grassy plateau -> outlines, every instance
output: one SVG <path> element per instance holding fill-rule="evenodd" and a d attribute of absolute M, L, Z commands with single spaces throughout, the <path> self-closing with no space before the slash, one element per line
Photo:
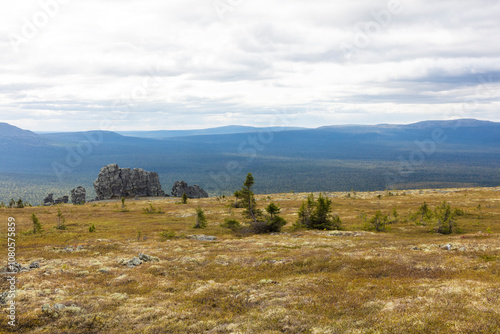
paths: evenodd
<path fill-rule="evenodd" d="M 1 305 L 0 332 L 43 333 L 402 333 L 500 333 L 500 187 L 351 193 L 345 192 L 323 193 L 332 200 L 333 212 L 339 215 L 344 229 L 337 231 L 292 229 L 299 208 L 308 193 L 287 193 L 255 196 L 260 209 L 272 202 L 281 206 L 281 215 L 288 223 L 279 234 L 239 234 L 218 226 L 228 217 L 244 222 L 240 209 L 233 208 L 234 197 L 191 199 L 184 205 L 174 198 L 126 199 L 124 208 L 120 200 L 94 202 L 79 206 L 68 204 L 45 207 L 0 208 L 1 265 L 7 265 L 7 237 L 9 216 L 16 220 L 16 260 L 24 267 L 36 261 L 40 267 L 16 274 L 16 328 L 8 324 L 7 311 L 8 303 Z M 410 219 L 424 201 L 433 209 L 444 201 L 463 211 L 456 221 L 459 231 L 446 235 L 435 233 L 435 222 Z M 390 224 L 387 232 L 376 232 L 367 228 L 367 223 L 378 210 L 389 215 L 396 208 L 399 217 Z M 140 253 L 157 257 L 160 261 L 149 261 L 133 267 L 122 264 Z M 193 229 L 198 205 L 207 217 L 207 228 Z M 33 234 L 32 214 L 36 214 L 43 228 L 42 232 Z M 56 229 L 59 209 L 67 229 Z M 10 289 L 10 283 L 1 276 L 0 293 Z M 192 236 L 203 234 L 217 239 L 203 240 Z M 93 224 L 96 232 L 88 232 Z M 65 305 L 57 310 L 55 304 Z"/>

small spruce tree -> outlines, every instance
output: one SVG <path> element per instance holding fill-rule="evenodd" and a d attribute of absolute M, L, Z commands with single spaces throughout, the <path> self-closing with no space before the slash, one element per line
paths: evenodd
<path fill-rule="evenodd" d="M 295 225 L 297 227 L 304 227 L 310 229 L 317 229 L 328 230 L 341 229 L 341 221 L 338 215 L 333 215 L 331 207 L 332 203 L 331 200 L 321 194 L 315 202 L 314 197 L 311 193 L 301 206 L 298 213 L 298 219 Z"/>
<path fill-rule="evenodd" d="M 194 226 L 192 227 L 195 228 L 205 228 L 206 226 L 206 218 L 202 209 L 198 206 L 196 209 L 196 221 Z"/>
<path fill-rule="evenodd" d="M 248 173 L 239 194 L 241 198 L 242 205 L 245 209 L 243 213 L 247 217 L 252 219 L 254 223 L 257 223 L 257 218 L 260 214 L 260 212 L 257 208 L 254 193 L 252 190 L 252 186 L 254 185 L 255 181 L 253 175 L 250 173 Z"/>
<path fill-rule="evenodd" d="M 433 213 L 426 202 L 424 202 L 419 208 L 418 212 L 417 212 L 419 215 L 422 223 L 426 220 L 430 220 L 432 217 Z"/>
<path fill-rule="evenodd" d="M 298 219 L 295 225 L 297 227 L 302 227 L 311 228 L 312 224 L 311 220 L 313 212 L 315 205 L 314 195 L 313 194 L 309 194 L 306 201 L 302 203 L 299 209 L 298 214 Z"/>
<path fill-rule="evenodd" d="M 220 224 L 220 227 L 231 229 L 231 230 L 236 231 L 241 228 L 241 226 L 240 222 L 234 219 L 226 218 L 225 218 L 224 222 Z"/>
<path fill-rule="evenodd" d="M 437 232 L 443 234 L 451 234 L 456 226 L 455 219 L 455 215 L 451 208 L 450 204 L 444 202 L 439 206 L 435 208 L 434 214 L 436 219 L 437 225 Z"/>
<path fill-rule="evenodd" d="M 22 199 L 21 198 L 17 201 L 16 206 L 18 208 L 24 208 L 25 206 Z"/>
<path fill-rule="evenodd" d="M 33 234 L 40 233 L 44 230 L 43 229 L 38 217 L 37 217 L 34 212 L 31 217 L 33 224 Z"/>
<path fill-rule="evenodd" d="M 387 215 L 383 215 L 381 211 L 379 209 L 374 216 L 369 221 L 372 227 L 373 228 L 378 232 L 385 232 L 386 230 L 386 226 L 389 220 Z"/>
<path fill-rule="evenodd" d="M 187 194 L 184 192 L 181 198 L 181 203 L 183 204 L 187 204 L 188 198 Z"/>
<path fill-rule="evenodd" d="M 60 209 L 58 209 L 57 218 L 57 224 L 56 228 L 61 230 L 65 230 L 66 229 L 65 220 L 65 216 L 64 218 L 63 214 Z"/>
<path fill-rule="evenodd" d="M 282 227 L 286 225 L 286 221 L 281 217 L 277 215 L 281 212 L 281 208 L 277 205 L 271 202 L 265 209 L 265 210 L 269 215 L 269 217 L 267 217 L 266 226 L 266 232 L 280 232 Z"/>

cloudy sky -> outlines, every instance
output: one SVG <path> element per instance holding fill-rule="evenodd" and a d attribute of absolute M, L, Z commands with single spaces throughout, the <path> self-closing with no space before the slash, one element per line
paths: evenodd
<path fill-rule="evenodd" d="M 313 127 L 335 124 L 407 123 L 429 119 L 475 118 L 500 121 L 499 107 L 500 103 L 500 2 L 489 0 L 422 0 L 357 0 L 351 1 L 297 0 L 266 1 L 258 0 L 85 0 L 3 1 L 0 12 L 0 121 L 35 131 L 68 131 L 98 129 L 121 130 L 144 130 L 202 128 L 233 124 L 261 126 L 300 126 Z"/>

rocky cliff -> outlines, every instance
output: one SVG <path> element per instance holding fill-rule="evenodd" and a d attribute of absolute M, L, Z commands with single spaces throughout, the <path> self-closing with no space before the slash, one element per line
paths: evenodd
<path fill-rule="evenodd" d="M 98 200 L 110 199 L 113 198 L 137 196 L 165 196 L 165 194 L 161 187 L 158 174 L 155 172 L 149 172 L 142 169 L 119 168 L 118 164 L 111 164 L 102 168 L 97 178 L 93 183 Z"/>
<path fill-rule="evenodd" d="M 176 181 L 172 189 L 172 195 L 175 197 L 181 197 L 185 192 L 189 199 L 190 198 L 204 198 L 208 197 L 208 193 L 197 185 L 189 186 L 186 182 L 182 181 Z"/>

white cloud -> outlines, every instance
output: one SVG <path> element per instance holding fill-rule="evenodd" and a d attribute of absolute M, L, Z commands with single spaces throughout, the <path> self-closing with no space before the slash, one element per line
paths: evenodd
<path fill-rule="evenodd" d="M 102 119 L 112 120 L 116 129 L 155 129 L 196 128 L 230 124 L 263 125 L 273 118 L 269 108 L 286 108 L 293 116 L 289 125 L 314 126 L 343 123 L 410 122 L 431 118 L 444 120 L 451 111 L 473 99 L 475 108 L 467 108 L 463 116 L 500 120 L 494 111 L 498 104 L 500 46 L 495 39 L 500 33 L 500 4 L 486 0 L 436 1 L 399 0 L 401 11 L 393 12 L 390 4 L 399 1 L 354 1 L 346 3 L 311 0 L 298 0 L 279 3 L 259 0 L 172 1 L 102 0 L 76 1 L 42 0 L 38 2 L 19 2 L 0 5 L 0 47 L 0 119 L 32 130 L 65 130 L 96 129 Z M 22 37 L 17 54 L 11 44 L 13 36 Z M 223 5 L 223 20 L 219 16 L 214 4 Z M 347 53 L 345 45 L 352 45 Z"/>

